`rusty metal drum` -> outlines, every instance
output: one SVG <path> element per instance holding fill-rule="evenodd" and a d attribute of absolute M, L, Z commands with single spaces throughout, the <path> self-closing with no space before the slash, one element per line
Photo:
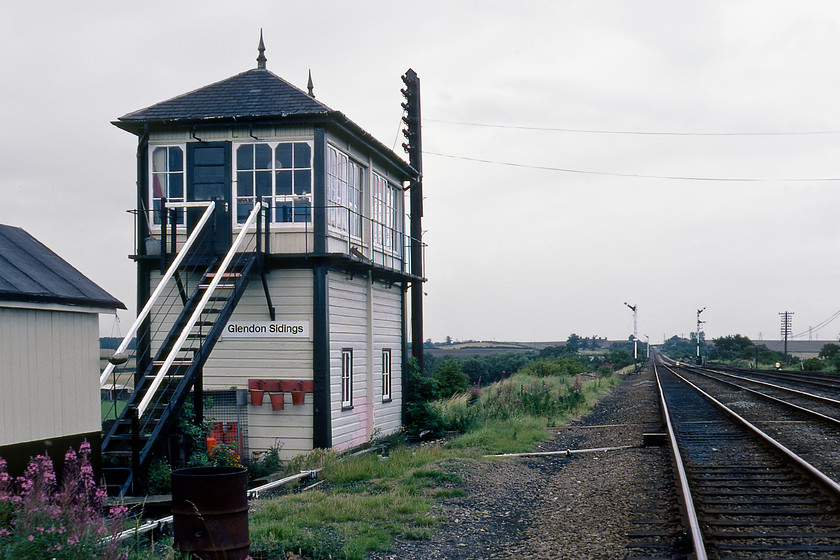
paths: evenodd
<path fill-rule="evenodd" d="M 243 560 L 249 555 L 250 545 L 248 526 L 247 469 L 240 467 L 202 467 L 179 469 L 172 472 L 172 502 L 174 546 L 177 550 L 190 553 L 193 558 L 204 560 Z"/>

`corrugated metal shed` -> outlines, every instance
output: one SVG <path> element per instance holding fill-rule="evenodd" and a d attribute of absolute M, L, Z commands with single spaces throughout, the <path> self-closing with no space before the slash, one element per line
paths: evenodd
<path fill-rule="evenodd" d="M 0 224 L 0 301 L 11 301 L 35 303 L 53 303 L 115 309 L 126 309 L 125 305 L 105 291 L 24 230 L 18 227 Z"/>

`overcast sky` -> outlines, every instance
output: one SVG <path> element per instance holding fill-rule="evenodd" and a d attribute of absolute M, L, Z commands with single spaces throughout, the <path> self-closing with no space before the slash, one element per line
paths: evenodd
<path fill-rule="evenodd" d="M 432 339 L 563 340 L 571 333 L 626 339 L 634 327 L 625 301 L 638 306 L 639 331 L 654 340 L 695 330 L 696 309 L 703 307 L 707 338 L 738 333 L 754 338 L 779 338 L 781 311 L 792 311 L 794 333 L 806 333 L 840 310 L 840 2 L 832 1 L 543 0 L 539 1 L 394 1 L 118 2 L 7 2 L 0 17 L 1 116 L 0 223 L 21 226 L 131 308 L 117 326 L 110 317 L 102 321 L 104 335 L 125 333 L 134 316 L 133 218 L 125 211 L 134 207 L 136 137 L 109 124 L 120 116 L 255 67 L 260 27 L 264 33 L 269 70 L 304 89 L 311 68 L 317 98 L 350 118 L 400 154 L 401 74 L 411 66 L 420 77 L 423 123 L 427 286 L 425 334 Z M 812 334 L 815 339 L 838 339 L 839 319 Z"/>

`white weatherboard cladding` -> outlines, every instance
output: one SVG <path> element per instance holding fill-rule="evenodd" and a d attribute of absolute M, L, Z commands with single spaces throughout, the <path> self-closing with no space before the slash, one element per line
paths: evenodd
<path fill-rule="evenodd" d="M 332 440 L 333 446 L 340 449 L 363 443 L 372 428 L 368 426 L 366 410 L 367 402 L 366 394 L 367 348 L 368 331 L 367 318 L 367 279 L 362 277 L 351 278 L 338 272 L 332 272 L 328 275 L 329 283 L 330 372 L 331 417 L 332 421 Z M 352 408 L 343 410 L 341 404 L 341 352 L 345 347 L 353 350 Z"/>
<path fill-rule="evenodd" d="M 0 307 L 0 419 L 0 445 L 4 445 L 99 431 L 101 429 L 98 381 L 99 363 L 98 330 L 98 315 L 94 313 L 25 310 Z"/>
<path fill-rule="evenodd" d="M 373 376 L 375 388 L 374 398 L 380 402 L 382 398 L 382 350 L 388 347 L 391 351 L 391 402 L 383 402 L 375 407 L 375 424 L 386 435 L 401 428 L 402 381 L 402 362 L 403 292 L 399 285 L 388 287 L 381 284 L 374 284 L 373 289 L 374 302 L 373 311 L 373 353 L 374 363 Z"/>
<path fill-rule="evenodd" d="M 362 444 L 376 433 L 383 435 L 397 430 L 400 425 L 401 389 L 399 382 L 401 367 L 402 314 L 400 287 L 389 289 L 382 284 L 358 277 L 352 278 L 333 271 L 329 276 L 330 378 L 332 433 L 333 446 L 340 449 Z M 345 347 L 353 350 L 353 406 L 347 410 L 341 407 L 341 352 Z M 381 396 L 381 348 L 392 348 L 392 402 L 383 403 Z"/>
<path fill-rule="evenodd" d="M 248 379 L 280 379 L 311 380 L 313 376 L 312 343 L 309 339 L 291 338 L 223 338 L 217 342 L 204 368 L 204 385 L 207 390 L 236 388 L 248 389 Z M 279 443 L 281 458 L 285 460 L 312 449 L 313 406 L 312 393 L 307 393 L 304 405 L 292 406 L 290 394 L 285 393 L 285 410 L 273 411 L 267 394 L 261 407 L 247 404 L 249 448 L 252 452 L 264 451 Z M 277 321 L 312 321 L 313 287 L 313 274 L 311 269 L 291 270 L 272 270 L 266 277 Z M 232 321 L 269 321 L 269 315 L 266 298 L 259 276 L 254 276 L 249 283 L 231 318 Z"/>

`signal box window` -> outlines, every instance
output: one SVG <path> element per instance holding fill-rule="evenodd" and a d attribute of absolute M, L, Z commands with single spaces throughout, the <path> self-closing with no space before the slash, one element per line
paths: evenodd
<path fill-rule="evenodd" d="M 257 201 L 269 201 L 273 210 L 273 222 L 278 223 L 293 223 L 310 222 L 312 218 L 312 146 L 306 142 L 282 142 L 280 143 L 254 143 L 238 145 L 235 151 L 237 218 L 238 223 L 243 223 Z"/>
<path fill-rule="evenodd" d="M 153 148 L 151 160 L 151 198 L 152 222 L 157 225 L 161 224 L 162 201 L 163 197 L 170 202 L 184 202 L 184 149 L 180 146 L 159 146 Z M 184 224 L 183 209 L 176 209 L 176 223 Z"/>

